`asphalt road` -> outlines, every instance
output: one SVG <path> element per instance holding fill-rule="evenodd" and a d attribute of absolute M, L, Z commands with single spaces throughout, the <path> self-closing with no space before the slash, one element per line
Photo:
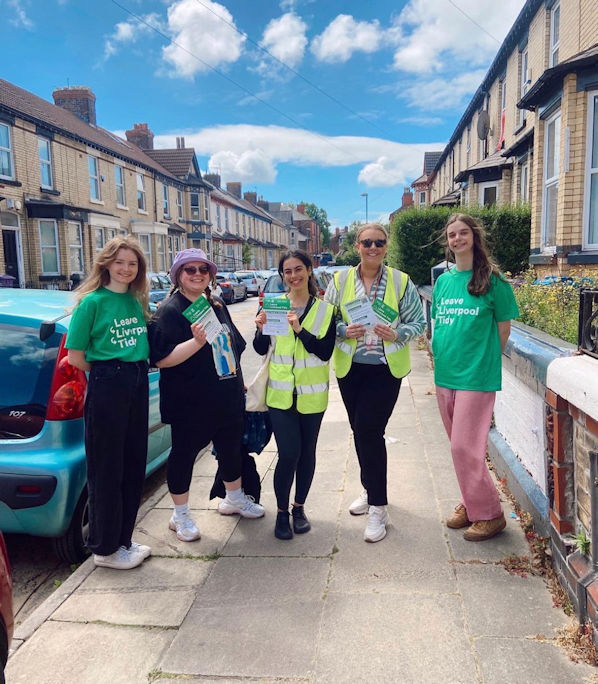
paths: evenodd
<path fill-rule="evenodd" d="M 59 560 L 53 552 L 51 540 L 45 538 L 26 535 L 6 534 L 5 538 L 13 573 L 16 624 L 20 624 L 72 573 L 75 568 Z M 251 344 L 255 328 L 254 319 L 257 308 L 257 299 L 250 296 L 247 300 L 229 306 L 229 310 L 235 323 L 247 342 L 247 348 L 242 360 L 242 366 L 246 382 L 251 380 L 260 365 L 260 358 L 254 351 Z M 144 491 L 144 498 L 148 497 L 165 481 L 165 467 L 162 467 L 148 478 Z"/>

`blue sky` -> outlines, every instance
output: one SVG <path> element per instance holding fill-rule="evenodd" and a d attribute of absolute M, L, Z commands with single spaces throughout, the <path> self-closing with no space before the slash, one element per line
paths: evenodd
<path fill-rule="evenodd" d="M 147 122 L 155 135 L 155 147 L 174 147 L 177 135 L 184 135 L 187 146 L 195 146 L 201 169 L 220 172 L 224 181 L 237 181 L 270 201 L 311 201 L 326 209 L 333 227 L 365 219 L 364 193 L 368 193 L 369 220 L 383 218 L 400 205 L 403 187 L 421 174 L 424 151 L 442 149 L 522 6 L 525 0 L 243 0 L 0 0 L 3 52 L 1 77 L 50 101 L 54 87 L 85 84 L 95 92 L 98 125 L 120 134 L 138 122 Z"/>

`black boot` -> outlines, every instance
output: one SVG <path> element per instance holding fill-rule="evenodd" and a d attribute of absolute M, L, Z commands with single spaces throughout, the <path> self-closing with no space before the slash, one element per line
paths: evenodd
<path fill-rule="evenodd" d="M 292 506 L 293 529 L 296 534 L 300 534 L 308 532 L 311 528 L 311 526 L 305 514 L 303 505 L 299 506 Z"/>
<path fill-rule="evenodd" d="M 277 538 L 283 540 L 289 540 L 293 538 L 293 533 L 290 526 L 289 515 L 289 511 L 279 511 L 277 515 L 274 533 Z"/>

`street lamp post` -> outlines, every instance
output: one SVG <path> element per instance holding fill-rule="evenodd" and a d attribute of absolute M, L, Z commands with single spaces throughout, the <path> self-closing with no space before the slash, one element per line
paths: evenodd
<path fill-rule="evenodd" d="M 361 193 L 361 197 L 365 197 L 365 215 L 366 223 L 368 223 L 368 193 Z"/>

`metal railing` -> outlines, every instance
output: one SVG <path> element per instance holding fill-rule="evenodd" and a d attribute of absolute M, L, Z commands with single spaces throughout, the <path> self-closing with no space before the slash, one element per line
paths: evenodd
<path fill-rule="evenodd" d="M 580 294 L 579 316 L 578 333 L 578 346 L 580 351 L 593 357 L 598 358 L 598 289 L 581 289 Z"/>

